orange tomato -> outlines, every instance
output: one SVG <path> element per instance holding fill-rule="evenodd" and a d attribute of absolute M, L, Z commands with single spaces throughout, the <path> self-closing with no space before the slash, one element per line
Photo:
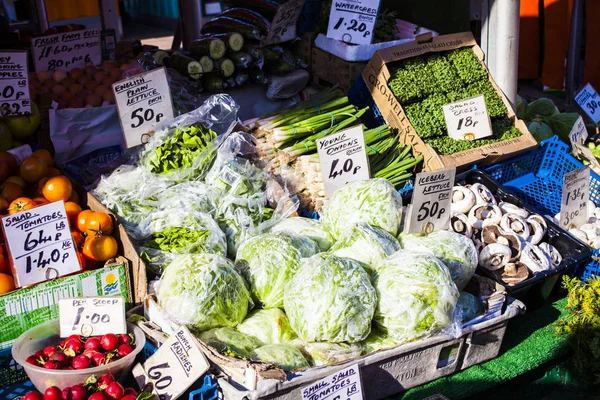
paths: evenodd
<path fill-rule="evenodd" d="M 82 233 L 75 229 L 72 229 L 71 232 L 72 237 L 75 245 L 77 249 L 81 249 L 82 246 L 84 242 L 84 238 L 82 234 Z"/>
<path fill-rule="evenodd" d="M 0 294 L 4 294 L 13 291 L 15 288 L 15 283 L 13 278 L 9 275 L 4 273 L 0 273 Z"/>
<path fill-rule="evenodd" d="M 0 152 L 0 161 L 4 161 L 8 164 L 9 170 L 9 171 L 13 171 L 14 174 L 18 170 L 18 166 L 17 159 L 10 153 L 6 151 L 2 151 L 4 152 Z"/>
<path fill-rule="evenodd" d="M 51 177 L 60 176 L 61 174 L 61 173 L 57 168 L 53 167 L 49 167 L 47 171 L 47 177 Z"/>
<path fill-rule="evenodd" d="M 22 188 L 17 184 L 13 182 L 6 182 L 0 187 L 1 193 L 0 191 L 0 196 L 4 197 L 7 201 L 11 202 L 20 197 L 24 197 L 24 192 Z"/>
<path fill-rule="evenodd" d="M 46 164 L 42 162 L 39 158 L 31 156 L 24 159 L 19 168 L 19 174 L 26 182 L 33 183 L 39 181 L 42 177 L 46 176 L 48 168 Z"/>
<path fill-rule="evenodd" d="M 36 203 L 36 207 L 37 206 L 45 205 L 50 203 L 46 198 L 39 196 L 40 197 L 35 197 L 31 199 Z"/>
<path fill-rule="evenodd" d="M 47 182 L 50 178 L 48 177 L 42 177 L 37 183 L 34 191 L 35 197 L 43 197 L 43 188 Z"/>
<path fill-rule="evenodd" d="M 78 204 L 80 203 L 80 199 L 78 194 L 76 190 L 72 190 L 72 192 L 71 196 L 68 200 L 69 202 L 73 202 Z"/>
<path fill-rule="evenodd" d="M 94 212 L 86 218 L 85 229 L 86 227 L 85 233 L 89 236 L 96 236 L 109 235 L 113 232 L 114 226 L 112 218 L 108 214 L 101 212 Z"/>
<path fill-rule="evenodd" d="M 78 216 L 82 211 L 81 207 L 76 203 L 67 201 L 64 204 L 67 215 L 70 225 L 70 226 L 74 226 L 76 225 Z"/>
<path fill-rule="evenodd" d="M 21 177 L 17 176 L 10 176 L 4 181 L 7 182 L 12 182 L 18 184 L 24 190 L 27 184 Z"/>
<path fill-rule="evenodd" d="M 32 199 L 25 197 L 21 197 L 16 199 L 9 205 L 9 214 L 11 215 L 16 213 L 34 208 L 36 204 Z"/>
<path fill-rule="evenodd" d="M 39 149 L 32 153 L 32 156 L 37 158 L 44 163 L 48 167 L 52 167 L 54 164 L 54 160 L 51 154 L 48 150 L 43 149 Z"/>
<path fill-rule="evenodd" d="M 62 200 L 66 202 L 70 197 L 72 193 L 72 185 L 70 181 L 67 177 L 63 176 L 57 176 L 48 179 L 42 189 L 43 196 L 51 202 L 58 201 Z"/>
<path fill-rule="evenodd" d="M 86 232 L 86 224 L 88 219 L 94 212 L 91 210 L 82 210 L 84 211 L 80 212 L 77 218 L 76 226 L 78 230 L 84 233 Z"/>
<path fill-rule="evenodd" d="M 1 273 L 5 270 L 6 266 L 6 260 L 4 256 L 4 254 L 0 254 L 0 273 Z"/>
<path fill-rule="evenodd" d="M 106 261 L 116 256 L 118 248 L 116 240 L 111 236 L 101 236 L 97 237 L 89 236 L 84 243 L 82 252 L 85 257 L 94 261 Z"/>

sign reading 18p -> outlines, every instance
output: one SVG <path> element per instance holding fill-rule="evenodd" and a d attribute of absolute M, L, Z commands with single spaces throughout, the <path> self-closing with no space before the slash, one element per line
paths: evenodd
<path fill-rule="evenodd" d="M 377 18 L 380 0 L 335 0 L 332 2 L 327 33 L 327 37 L 348 43 L 357 44 L 371 44 Z"/>

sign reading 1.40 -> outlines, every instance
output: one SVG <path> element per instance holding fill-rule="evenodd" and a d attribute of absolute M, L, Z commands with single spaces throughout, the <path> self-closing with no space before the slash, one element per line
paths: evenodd
<path fill-rule="evenodd" d="M 27 56 L 27 52 L 23 51 L 11 51 L 9 52 L 0 52 L 0 117 L 5 116 L 29 114 L 31 111 L 30 95 L 28 81 Z"/>
<path fill-rule="evenodd" d="M 348 43 L 357 44 L 371 44 L 377 18 L 380 0 L 334 0 L 331 7 L 327 33 L 327 37 Z"/>

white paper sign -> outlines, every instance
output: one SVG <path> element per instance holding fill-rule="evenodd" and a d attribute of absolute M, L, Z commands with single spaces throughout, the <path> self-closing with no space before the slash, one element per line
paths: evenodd
<path fill-rule="evenodd" d="M 146 143 L 158 122 L 171 119 L 174 117 L 171 97 L 165 68 L 163 67 L 114 83 L 112 87 L 114 92 L 127 149 L 141 144 Z"/>
<path fill-rule="evenodd" d="M 362 126 L 357 126 L 317 140 L 317 149 L 320 161 L 322 175 L 324 183 L 326 196 L 330 197 L 336 190 L 350 182 L 370 179 L 368 160 L 365 147 L 363 130 Z"/>
<path fill-rule="evenodd" d="M 407 219 L 408 224 L 405 229 L 407 233 L 430 233 L 435 231 L 447 229 L 449 225 L 451 211 L 452 195 L 452 189 L 454 185 L 456 170 L 455 166 L 444 169 L 416 174 L 415 185 L 413 192 L 412 201 Z"/>
<path fill-rule="evenodd" d="M 144 364 L 141 369 L 138 365 L 133 371 L 138 385 L 143 389 L 148 383 L 152 384 L 154 393 L 160 398 L 171 399 L 176 399 L 183 393 L 209 369 L 209 364 L 206 358 L 197 345 L 188 329 L 182 326 L 179 330 L 172 335 Z"/>
<path fill-rule="evenodd" d="M 360 372 L 357 365 L 355 365 L 322 379 L 302 389 L 302 400 L 362 400 L 363 396 Z"/>
<path fill-rule="evenodd" d="M 491 136 L 493 134 L 491 122 L 486 106 L 484 96 L 480 95 L 443 106 L 444 115 L 449 136 L 457 140 L 473 140 Z"/>
<path fill-rule="evenodd" d="M 588 133 L 584 123 L 583 118 L 579 116 L 572 128 L 569 134 L 570 143 L 583 144 L 588 137 Z"/>
<path fill-rule="evenodd" d="M 69 71 L 74 68 L 84 68 L 87 64 L 98 65 L 102 62 L 100 39 L 100 30 L 96 29 L 75 31 L 40 37 L 32 39 L 32 49 L 36 71 L 54 71 L 56 70 Z"/>
<path fill-rule="evenodd" d="M 121 334 L 127 334 L 127 328 L 125 314 L 125 303 L 123 297 L 117 296 L 105 297 L 89 297 L 67 298 L 59 299 L 59 314 L 60 336 L 64 338 L 74 334 L 86 336 L 87 337 L 92 336 L 103 335 L 108 333 Z"/>
<path fill-rule="evenodd" d="M 292 0 L 288 2 L 280 5 L 274 18 L 264 44 L 271 44 L 284 42 L 292 40 L 296 38 L 296 27 L 297 21 L 302 11 L 304 4 L 304 0 Z"/>
<path fill-rule="evenodd" d="M 595 90 L 591 85 L 592 84 L 587 83 L 579 93 L 575 96 L 575 100 L 579 105 L 594 122 L 597 125 L 600 121 L 600 98 Z"/>
<path fill-rule="evenodd" d="M 31 113 L 31 107 L 28 77 L 27 52 L 23 51 L 0 51 L 0 117 L 27 114 Z"/>
<path fill-rule="evenodd" d="M 8 250 L 13 262 L 15 272 L 15 278 L 18 287 L 41 282 L 79 271 L 81 267 L 75 250 L 63 201 L 59 201 L 7 216 L 2 219 L 2 225 L 8 246 Z"/>
<path fill-rule="evenodd" d="M 560 226 L 566 230 L 583 225 L 587 222 L 587 203 L 589 196 L 589 188 L 590 172 L 589 168 L 581 168 L 565 174 L 562 189 L 562 198 L 560 216 Z"/>
<path fill-rule="evenodd" d="M 333 0 L 331 7 L 327 33 L 327 37 L 354 44 L 371 44 L 377 18 L 380 0 Z"/>

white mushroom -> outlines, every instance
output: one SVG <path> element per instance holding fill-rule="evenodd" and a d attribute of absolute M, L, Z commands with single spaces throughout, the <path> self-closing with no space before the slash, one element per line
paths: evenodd
<path fill-rule="evenodd" d="M 587 238 L 587 242 L 593 239 L 598 236 L 599 236 L 600 232 L 600 228 L 598 228 L 595 224 L 587 223 L 580 226 L 579 229 L 584 232 Z"/>
<path fill-rule="evenodd" d="M 527 241 L 531 243 L 536 245 L 540 243 L 546 233 L 545 227 L 540 224 L 537 219 L 529 218 L 526 221 L 529 226 L 530 230 L 530 235 Z"/>
<path fill-rule="evenodd" d="M 521 253 L 522 243 L 518 236 L 516 234 L 505 232 L 496 224 L 491 224 L 485 227 L 484 227 L 481 233 L 481 238 L 484 244 L 499 243 L 508 246 L 511 250 L 511 255 L 510 262 L 513 262 L 519 259 Z"/>
<path fill-rule="evenodd" d="M 469 189 L 474 193 L 476 200 L 476 204 L 480 205 L 481 204 L 492 204 L 496 206 L 497 202 L 491 191 L 484 185 L 479 183 L 476 183 L 471 185 Z"/>
<path fill-rule="evenodd" d="M 562 261 L 562 257 L 561 255 L 556 248 L 548 243 L 544 242 L 539 245 L 540 249 L 546 253 L 549 257 L 553 266 L 558 267 Z"/>
<path fill-rule="evenodd" d="M 505 231 L 514 233 L 519 236 L 524 240 L 526 240 L 529 238 L 530 234 L 529 226 L 525 219 L 515 214 L 506 214 L 501 217 L 500 227 Z"/>
<path fill-rule="evenodd" d="M 600 207 L 595 207 L 595 208 L 593 212 L 593 216 L 599 219 L 600 219 Z"/>
<path fill-rule="evenodd" d="M 523 218 L 527 218 L 529 216 L 529 212 L 526 210 L 515 205 L 511 203 L 505 202 L 500 202 L 498 205 L 504 214 L 515 214 Z"/>
<path fill-rule="evenodd" d="M 502 217 L 502 213 L 500 209 L 497 205 L 491 204 L 477 204 L 470 210 L 468 216 L 468 220 L 472 227 L 476 229 L 482 229 L 485 221 L 486 224 L 498 224 Z"/>
<path fill-rule="evenodd" d="M 532 272 L 536 272 L 548 270 L 551 268 L 551 264 L 550 257 L 543 251 L 539 247 L 527 242 L 526 242 L 524 247 L 521 253 L 520 261 L 526 265 Z"/>
<path fill-rule="evenodd" d="M 545 229 L 547 229 L 547 223 L 545 218 L 538 214 L 531 214 L 527 219 L 528 223 L 530 220 L 534 220 L 536 221 Z"/>
<path fill-rule="evenodd" d="M 450 227 L 454 232 L 462 234 L 470 239 L 472 236 L 472 227 L 468 220 L 468 217 L 464 214 L 460 212 L 452 212 L 450 222 Z"/>
<path fill-rule="evenodd" d="M 514 263 L 511 262 L 505 265 L 503 269 L 499 270 L 493 271 L 493 273 L 497 280 L 501 281 L 508 285 L 514 285 L 519 283 L 527 279 L 529 275 L 528 269 L 526 265 L 518 261 Z"/>
<path fill-rule="evenodd" d="M 476 200 L 475 195 L 472 191 L 465 187 L 461 186 L 454 186 L 452 190 L 452 197 L 451 212 L 460 212 L 465 214 L 469 212 L 472 207 L 476 204 Z"/>
<path fill-rule="evenodd" d="M 568 230 L 569 233 L 576 238 L 585 243 L 589 242 L 588 241 L 586 233 L 579 229 L 575 228 L 572 228 Z"/>
<path fill-rule="evenodd" d="M 593 216 L 596 209 L 596 205 L 590 200 L 588 200 L 586 204 L 587 206 L 587 216 Z"/>
<path fill-rule="evenodd" d="M 488 245 L 481 250 L 479 254 L 479 266 L 491 271 L 497 270 L 501 268 L 509 262 L 511 257 L 511 251 L 510 247 L 502 244 L 497 243 L 493 243 Z"/>

